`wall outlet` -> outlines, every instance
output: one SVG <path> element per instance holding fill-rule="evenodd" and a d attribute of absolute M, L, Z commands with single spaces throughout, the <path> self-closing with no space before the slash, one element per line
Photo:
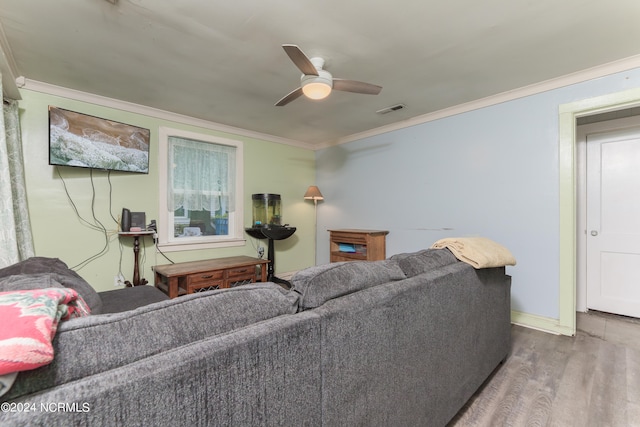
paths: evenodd
<path fill-rule="evenodd" d="M 258 257 L 261 258 L 264 256 L 264 247 L 261 246 L 257 248 Z"/>
<path fill-rule="evenodd" d="M 118 275 L 114 276 L 114 286 L 117 287 L 121 287 L 125 286 L 125 280 L 124 276 L 120 273 Z"/>

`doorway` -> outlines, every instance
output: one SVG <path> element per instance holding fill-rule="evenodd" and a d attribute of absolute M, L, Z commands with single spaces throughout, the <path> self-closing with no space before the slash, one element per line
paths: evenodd
<path fill-rule="evenodd" d="M 640 220 L 640 170 L 637 166 L 640 162 L 640 115 L 627 118 L 577 125 L 576 142 L 577 186 L 577 220 L 576 241 L 577 245 L 576 274 L 576 311 L 596 310 L 640 318 Z"/>
<path fill-rule="evenodd" d="M 559 135 L 558 157 L 559 163 L 559 218 L 560 222 L 559 239 L 559 308 L 558 319 L 543 324 L 546 329 L 565 335 L 575 335 L 576 329 L 576 310 L 579 305 L 579 300 L 577 296 L 580 270 L 577 265 L 579 256 L 577 249 L 579 237 L 578 233 L 577 182 L 578 178 L 577 167 L 578 146 L 576 136 L 577 120 L 590 116 L 633 108 L 640 107 L 640 88 L 634 88 L 618 92 L 559 105 L 558 127 Z"/>

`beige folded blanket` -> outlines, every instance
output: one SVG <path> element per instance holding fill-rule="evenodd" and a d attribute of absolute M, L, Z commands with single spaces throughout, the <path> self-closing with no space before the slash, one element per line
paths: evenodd
<path fill-rule="evenodd" d="M 468 263 L 477 269 L 510 265 L 516 265 L 516 260 L 509 250 L 505 247 L 487 238 L 481 237 L 470 237 L 466 238 L 447 238 L 439 240 L 432 245 L 432 248 L 437 249 L 448 248 L 458 260 Z"/>

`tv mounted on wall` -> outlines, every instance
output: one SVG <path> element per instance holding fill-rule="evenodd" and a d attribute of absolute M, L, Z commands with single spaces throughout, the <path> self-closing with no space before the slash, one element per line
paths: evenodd
<path fill-rule="evenodd" d="M 59 108 L 49 105 L 49 164 L 59 166 L 69 166 L 114 171 L 149 173 L 149 154 L 150 130 Z"/>

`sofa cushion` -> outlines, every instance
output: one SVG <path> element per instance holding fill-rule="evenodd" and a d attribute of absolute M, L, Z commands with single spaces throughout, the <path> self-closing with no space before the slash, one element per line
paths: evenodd
<path fill-rule="evenodd" d="M 102 312 L 102 302 L 100 297 L 96 291 L 80 276 L 74 271 L 68 268 L 66 264 L 58 258 L 36 257 L 32 257 L 25 260 L 4 268 L 0 270 L 0 278 L 15 275 L 39 275 L 38 279 L 42 278 L 42 274 L 49 273 L 53 279 L 60 283 L 64 287 L 70 288 L 76 290 L 90 308 L 92 314 L 98 314 Z M 34 287 L 31 289 L 39 289 L 43 287 L 38 285 L 34 280 Z"/>
<path fill-rule="evenodd" d="M 400 267 L 407 277 L 413 277 L 437 268 L 458 262 L 457 258 L 447 249 L 427 249 L 412 253 L 406 253 L 394 255 L 390 259 L 397 261 Z"/>
<path fill-rule="evenodd" d="M 16 382 L 5 398 L 10 399 L 40 390 L 52 387 L 128 364 L 156 354 L 210 337 L 227 333 L 277 316 L 296 313 L 298 296 L 273 283 L 266 283 L 198 293 L 148 305 L 126 312 L 89 316 L 70 320 L 61 324 L 53 342 L 55 357 L 52 363 L 37 369 L 20 373 Z"/>
<path fill-rule="evenodd" d="M 327 301 L 366 288 L 393 281 L 405 279 L 405 275 L 395 260 L 382 260 L 372 262 L 362 261 L 334 263 L 311 267 L 296 273 L 291 280 L 293 290 L 301 295 L 299 307 L 303 310 L 318 307 Z"/>
<path fill-rule="evenodd" d="M 134 287 L 128 287 L 101 292 L 99 292 L 102 302 L 102 314 L 121 312 L 132 310 L 142 306 L 170 299 L 164 292 L 153 286 L 136 286 Z"/>

